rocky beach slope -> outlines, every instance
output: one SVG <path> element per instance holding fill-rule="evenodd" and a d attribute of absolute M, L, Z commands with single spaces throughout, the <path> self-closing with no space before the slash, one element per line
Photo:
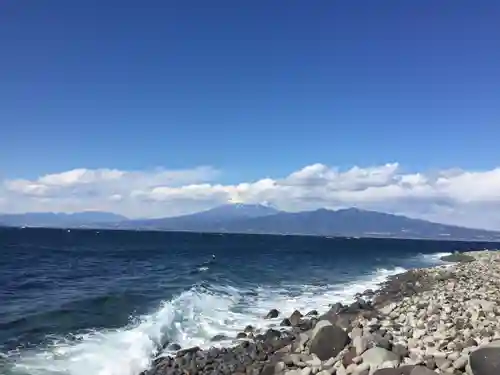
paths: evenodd
<path fill-rule="evenodd" d="M 261 333 L 248 326 L 238 335 L 239 343 L 232 348 L 213 348 L 206 350 L 191 348 L 178 351 L 174 356 L 158 357 L 143 375 L 208 374 L 272 375 L 276 374 L 299 375 L 430 375 L 437 374 L 500 375 L 500 251 L 482 251 L 456 255 L 448 260 L 458 262 L 446 266 L 414 270 L 392 277 L 376 291 L 366 290 L 353 304 L 346 306 L 337 303 L 321 316 L 314 310 L 307 312 L 296 311 L 289 317 L 284 317 L 280 325 Z M 279 310 L 271 310 L 268 315 L 271 319 L 279 316 Z"/>

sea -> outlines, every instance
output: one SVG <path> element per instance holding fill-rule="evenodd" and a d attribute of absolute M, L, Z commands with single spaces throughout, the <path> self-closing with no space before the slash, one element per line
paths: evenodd
<path fill-rule="evenodd" d="M 263 318 L 271 308 L 277 308 L 283 316 L 297 309 L 303 312 L 311 310 L 326 311 L 331 303 L 352 301 L 356 293 L 375 288 L 388 277 L 409 269 L 445 264 L 439 258 L 455 250 L 496 248 L 498 244 L 439 241 L 323 237 L 123 231 L 75 230 L 20 228 L 0 228 L 0 374 L 33 375 L 137 375 L 148 367 L 155 356 L 167 354 L 162 348 L 173 342 L 184 347 L 198 346 L 205 348 L 215 345 L 231 345 L 231 341 L 211 342 L 213 336 L 223 334 L 232 338 L 248 324 L 262 329 L 279 324 L 280 319 L 268 320 Z"/>

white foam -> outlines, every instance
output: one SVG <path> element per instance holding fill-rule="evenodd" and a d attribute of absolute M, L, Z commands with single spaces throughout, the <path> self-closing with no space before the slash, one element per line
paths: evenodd
<path fill-rule="evenodd" d="M 320 311 L 328 309 L 331 303 L 352 301 L 355 294 L 370 288 L 374 289 L 389 276 L 406 271 L 403 267 L 389 270 L 379 268 L 375 273 L 344 284 L 319 286 L 309 285 L 283 285 L 280 289 L 262 287 L 252 290 L 241 290 L 229 287 L 201 288 L 194 288 L 161 305 L 155 313 L 141 318 L 136 323 L 118 330 L 105 330 L 82 335 L 78 341 L 72 342 L 62 340 L 49 347 L 32 352 L 22 352 L 16 363 L 15 372 L 37 375 L 136 375 L 149 367 L 151 359 L 158 354 L 157 349 L 167 340 L 178 343 L 183 347 L 197 346 L 206 347 L 211 346 L 210 338 L 217 334 L 224 334 L 232 338 L 249 323 L 260 330 L 277 323 L 281 319 L 269 320 L 262 319 L 270 309 L 277 308 L 285 315 L 290 314 L 296 309 L 305 312 L 314 309 Z"/>

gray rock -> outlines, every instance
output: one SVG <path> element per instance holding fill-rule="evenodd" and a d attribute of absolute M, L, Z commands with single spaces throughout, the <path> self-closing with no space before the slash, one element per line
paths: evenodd
<path fill-rule="evenodd" d="M 295 366 L 301 361 L 300 358 L 300 354 L 297 354 L 293 353 L 295 354 L 290 354 L 283 357 L 283 361 L 286 365 L 291 366 L 295 365 Z"/>
<path fill-rule="evenodd" d="M 470 367 L 472 371 L 473 375 L 496 375 L 500 374 L 500 341 L 493 341 L 493 342 L 483 347 L 476 350 L 470 354 L 469 359 Z"/>
<path fill-rule="evenodd" d="M 466 263 L 470 262 L 475 261 L 475 258 L 469 255 L 463 254 L 456 252 L 455 253 L 450 255 L 444 256 L 440 258 L 442 261 L 451 262 L 455 262 Z"/>
<path fill-rule="evenodd" d="M 343 352 L 342 361 L 343 366 L 347 368 L 350 365 L 354 362 L 354 358 L 356 358 L 357 357 L 355 348 L 354 347 L 350 347 L 344 354 Z"/>
<path fill-rule="evenodd" d="M 356 368 L 352 374 L 353 375 L 369 375 L 370 368 L 371 367 L 367 364 L 362 363 Z"/>
<path fill-rule="evenodd" d="M 297 310 L 295 310 L 291 315 L 289 318 L 289 320 L 292 326 L 296 326 L 301 322 L 301 318 L 304 316 Z"/>
<path fill-rule="evenodd" d="M 229 337 L 223 334 L 218 334 L 214 336 L 211 339 L 212 342 L 225 340 L 229 339 Z"/>
<path fill-rule="evenodd" d="M 245 333 L 249 333 L 254 331 L 254 329 L 252 325 L 247 325 L 244 330 Z"/>
<path fill-rule="evenodd" d="M 314 329 L 310 340 L 309 351 L 312 354 L 316 354 L 320 360 L 324 361 L 336 356 L 346 345 L 349 341 L 349 338 L 346 332 L 340 328 L 331 324 L 329 321 L 321 320 L 316 325 Z"/>
<path fill-rule="evenodd" d="M 474 347 L 478 345 L 477 341 L 475 339 L 471 338 L 467 339 L 467 340 L 465 344 L 466 347 Z"/>
<path fill-rule="evenodd" d="M 265 318 L 268 319 L 277 318 L 279 315 L 279 311 L 276 309 L 271 309 L 268 313 Z"/>
<path fill-rule="evenodd" d="M 279 373 L 283 372 L 286 368 L 286 364 L 284 362 L 280 361 L 275 364 L 274 371 L 275 373 Z"/>
<path fill-rule="evenodd" d="M 369 345 L 368 339 L 364 336 L 355 336 L 353 339 L 352 345 L 354 346 L 356 353 L 357 357 L 358 356 L 365 352 L 368 348 L 368 343 Z"/>
<path fill-rule="evenodd" d="M 400 344 L 397 344 L 392 347 L 392 351 L 401 358 L 407 357 L 409 353 L 407 348 L 404 346 Z"/>
<path fill-rule="evenodd" d="M 290 318 L 285 318 L 281 321 L 280 326 L 284 326 L 288 327 L 292 326 L 292 324 L 290 320 L 288 319 Z"/>
<path fill-rule="evenodd" d="M 421 366 L 416 366 L 410 373 L 410 375 L 436 375 L 436 372 L 433 371 L 425 367 Z"/>
<path fill-rule="evenodd" d="M 466 366 L 468 361 L 468 357 L 464 355 L 463 355 L 453 362 L 453 367 L 456 369 L 460 370 L 464 370 Z"/>
<path fill-rule="evenodd" d="M 275 373 L 275 365 L 273 364 L 266 364 L 260 373 L 262 375 L 274 375 Z"/>
<path fill-rule="evenodd" d="M 399 356 L 394 353 L 383 348 L 378 347 L 374 347 L 366 351 L 361 355 L 363 359 L 363 363 L 368 363 L 373 369 L 379 366 L 383 363 L 387 361 L 399 361 Z"/>
<path fill-rule="evenodd" d="M 413 369 L 414 369 L 418 366 L 413 366 L 409 365 L 411 366 L 402 366 L 398 368 L 389 368 L 379 369 L 374 372 L 373 375 L 410 375 Z M 436 373 L 433 373 L 433 375 L 436 375 Z"/>

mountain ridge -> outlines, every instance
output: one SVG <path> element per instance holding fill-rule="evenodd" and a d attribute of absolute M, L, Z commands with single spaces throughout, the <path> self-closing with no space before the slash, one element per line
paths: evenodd
<path fill-rule="evenodd" d="M 339 237 L 374 237 L 477 240 L 500 241 L 500 232 L 483 229 L 470 228 L 427 221 L 388 213 L 352 208 L 333 210 L 322 208 L 310 211 L 290 212 L 280 211 L 269 205 L 232 203 L 196 213 L 172 217 L 135 220 L 111 213 L 98 212 L 99 218 L 103 218 L 109 215 L 109 220 L 95 220 L 95 216 L 86 213 L 62 214 L 54 214 L 59 220 L 45 220 L 37 225 L 22 223 L 19 218 L 31 214 L 0 215 L 0 225 L 13 226 L 45 226 L 58 228 L 85 228 L 108 229 L 181 231 L 202 232 L 231 233 L 332 236 Z M 34 214 L 44 217 L 47 213 Z M 13 217 L 17 217 L 17 220 L 6 220 Z M 32 224 L 35 219 L 31 216 Z"/>
<path fill-rule="evenodd" d="M 84 225 L 90 223 L 106 223 L 119 222 L 129 220 L 126 216 L 104 211 L 82 211 L 80 212 L 71 213 L 51 212 L 30 212 L 14 214 L 0 214 L 0 225 L 11 226 L 25 226 L 48 227 L 62 227 L 80 225 Z"/>

